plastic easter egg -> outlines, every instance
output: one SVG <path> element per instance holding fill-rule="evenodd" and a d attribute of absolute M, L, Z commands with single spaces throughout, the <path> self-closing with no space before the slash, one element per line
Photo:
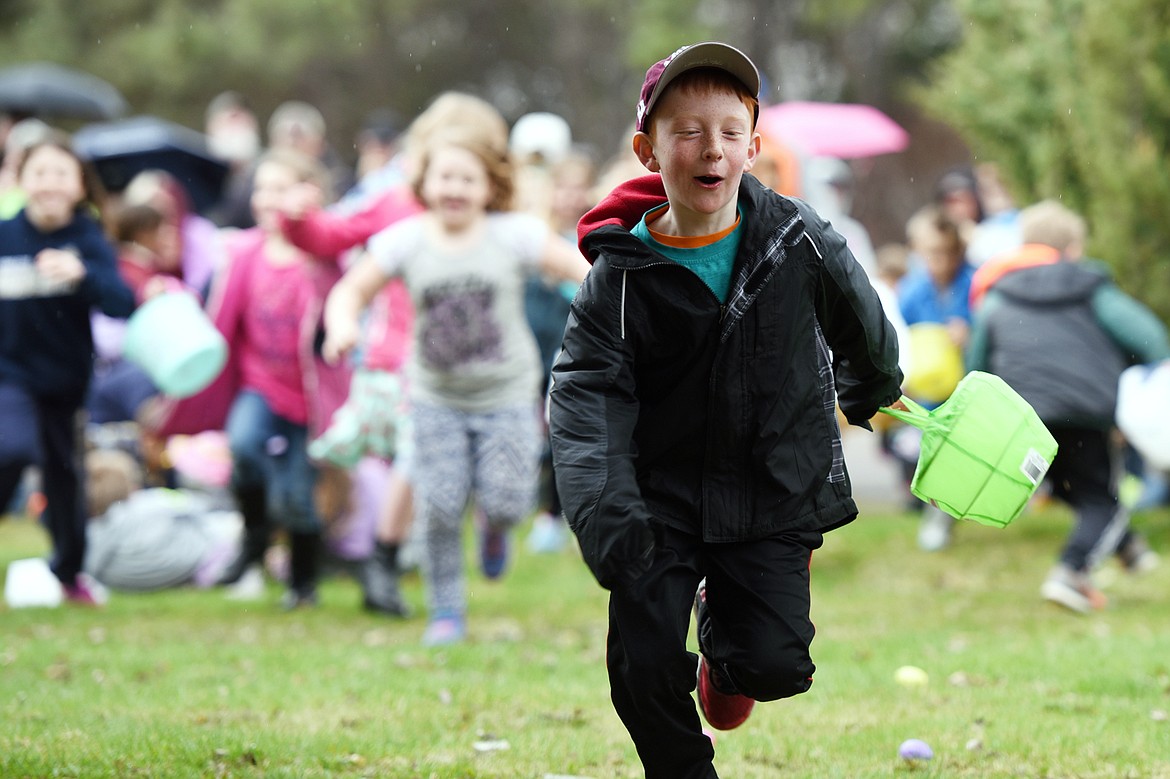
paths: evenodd
<path fill-rule="evenodd" d="M 900 746 L 898 751 L 899 757 L 907 761 L 930 760 L 933 758 L 933 750 L 924 740 L 912 738 L 904 741 Z"/>
<path fill-rule="evenodd" d="M 900 666 L 895 672 L 894 678 L 897 683 L 905 687 L 922 687 L 928 684 L 929 677 L 926 671 L 919 667 L 911 665 Z"/>

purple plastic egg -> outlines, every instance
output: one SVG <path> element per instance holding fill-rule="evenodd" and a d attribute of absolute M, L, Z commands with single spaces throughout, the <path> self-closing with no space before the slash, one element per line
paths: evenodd
<path fill-rule="evenodd" d="M 900 745 L 898 752 L 900 757 L 906 760 L 929 760 L 933 758 L 933 751 L 927 743 L 919 739 L 908 739 Z"/>

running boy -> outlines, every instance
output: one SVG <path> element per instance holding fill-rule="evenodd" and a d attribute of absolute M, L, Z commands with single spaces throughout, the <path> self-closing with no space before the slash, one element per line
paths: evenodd
<path fill-rule="evenodd" d="M 872 287 L 840 236 L 805 203 L 778 195 L 747 175 L 759 153 L 757 69 L 743 53 L 722 43 L 701 43 L 680 49 L 648 70 L 638 106 L 634 152 L 653 175 L 622 184 L 580 221 L 580 246 L 594 265 L 573 304 L 551 391 L 551 433 L 556 477 L 565 512 L 592 573 L 611 592 L 607 660 L 613 704 L 631 735 L 649 779 L 715 777 L 712 742 L 704 735 L 690 693 L 697 686 L 700 706 L 710 726 L 727 730 L 743 724 L 756 700 L 774 700 L 805 692 L 812 682 L 809 562 L 824 533 L 856 517 L 835 414 L 837 402 L 850 422 L 864 427 L 878 409 L 899 399 L 896 335 Z M 686 651 L 690 605 L 696 607 L 701 658 Z"/>

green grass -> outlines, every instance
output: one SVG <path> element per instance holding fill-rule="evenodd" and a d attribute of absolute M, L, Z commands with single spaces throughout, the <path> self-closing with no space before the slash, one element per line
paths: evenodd
<path fill-rule="evenodd" d="M 642 776 L 636 754 L 609 703 L 604 661 L 606 599 L 572 549 L 558 555 L 532 556 L 520 546 L 507 579 L 491 584 L 471 572 L 469 642 L 448 649 L 421 649 L 422 617 L 397 622 L 362 613 L 355 584 L 335 578 L 324 585 L 320 609 L 281 614 L 275 586 L 264 603 L 238 604 L 213 591 L 180 590 L 115 597 L 104 611 L 75 608 L 0 610 L 0 777 L 449 777 L 539 779 L 551 774 L 601 778 Z M 760 706 L 744 728 L 718 736 L 717 765 L 724 777 L 889 777 L 1170 778 L 1170 564 L 1138 579 L 1116 573 L 1109 584 L 1110 610 L 1085 618 L 1042 604 L 1037 589 L 1069 526 L 1069 514 L 1057 509 L 1022 517 L 1004 531 L 963 523 L 950 550 L 928 555 L 915 548 L 913 517 L 874 513 L 831 535 L 813 562 L 816 682 L 808 695 Z M 45 536 L 29 521 L 0 522 L 0 564 L 44 552 Z M 915 766 L 897 758 L 898 744 L 913 736 L 932 744 L 935 760 Z M 1136 520 L 1160 548 L 1170 539 L 1170 514 L 1156 511 Z M 919 690 L 896 685 L 894 670 L 909 663 L 927 670 L 931 681 Z M 506 749 L 479 751 L 477 743 L 506 740 Z M 410 599 L 421 606 L 420 584 L 407 582 Z"/>

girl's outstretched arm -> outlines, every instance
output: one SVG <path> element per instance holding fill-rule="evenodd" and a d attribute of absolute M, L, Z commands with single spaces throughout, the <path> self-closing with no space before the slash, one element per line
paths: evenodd
<path fill-rule="evenodd" d="M 329 364 L 335 364 L 359 342 L 361 334 L 359 318 L 373 298 L 389 279 L 369 254 L 363 254 L 333 287 L 327 298 L 324 311 L 325 338 L 321 353 Z"/>
<path fill-rule="evenodd" d="M 583 281 L 590 268 L 589 264 L 581 254 L 576 244 L 558 235 L 550 230 L 548 239 L 539 263 L 542 274 L 553 279 L 573 282 L 578 284 Z"/>

